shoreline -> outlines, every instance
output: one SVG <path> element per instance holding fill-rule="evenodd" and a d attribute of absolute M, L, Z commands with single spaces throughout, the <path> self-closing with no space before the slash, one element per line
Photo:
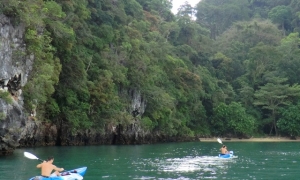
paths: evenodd
<path fill-rule="evenodd" d="M 300 138 L 298 138 L 294 140 L 289 138 L 283 137 L 267 137 L 265 138 L 251 138 L 247 139 L 231 138 L 219 138 L 223 141 L 221 142 L 300 142 Z M 217 142 L 217 137 L 215 138 L 199 138 L 199 141 L 202 142 Z"/>

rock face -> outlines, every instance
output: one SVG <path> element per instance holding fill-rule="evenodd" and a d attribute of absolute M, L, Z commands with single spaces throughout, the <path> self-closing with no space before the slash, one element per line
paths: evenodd
<path fill-rule="evenodd" d="M 34 60 L 34 56 L 30 56 L 26 54 L 26 45 L 24 41 L 25 28 L 21 24 L 17 26 L 12 25 L 9 18 L 0 14 L 0 155 L 4 155 L 12 153 L 15 148 L 20 147 L 48 146 L 59 145 L 89 145 L 112 144 L 145 144 L 159 142 L 185 141 L 188 139 L 179 139 L 176 137 L 167 137 L 163 136 L 158 133 L 149 132 L 142 129 L 140 123 L 140 118 L 145 111 L 146 105 L 146 101 L 142 96 L 138 90 L 133 90 L 127 91 L 131 101 L 128 106 L 128 110 L 132 117 L 132 121 L 129 126 L 125 127 L 121 125 L 107 125 L 105 132 L 100 133 L 93 129 L 86 130 L 74 133 L 70 129 L 67 124 L 60 122 L 50 123 L 35 121 L 30 118 L 31 113 L 24 111 L 23 104 L 22 88 L 27 82 L 27 78 L 32 69 Z M 36 113 L 32 112 L 33 116 Z"/>
<path fill-rule="evenodd" d="M 158 140 L 153 138 L 149 132 L 144 132 L 139 123 L 139 117 L 145 112 L 146 103 L 138 90 L 130 90 L 128 94 L 132 100 L 129 106 L 129 111 L 132 115 L 132 124 L 126 128 L 119 125 L 112 125 L 107 127 L 104 133 L 100 133 L 95 130 L 91 129 L 75 133 L 70 130 L 67 124 L 60 122 L 56 122 L 56 124 L 36 121 L 32 120 L 29 112 L 24 112 L 23 103 L 22 88 L 27 82 L 27 78 L 32 69 L 34 57 L 26 55 L 26 45 L 24 42 L 25 27 L 21 25 L 14 26 L 10 23 L 10 19 L 4 15 L 0 15 L 0 103 L 0 155 L 12 153 L 15 148 L 20 147 L 48 146 L 59 145 L 79 145 L 114 144 L 141 144 L 154 142 Z"/>
<path fill-rule="evenodd" d="M 67 124 L 62 123 L 58 123 L 57 125 L 62 124 L 56 129 L 58 140 L 57 138 L 56 144 L 65 146 L 82 145 L 96 145 L 107 144 L 105 145 L 114 144 L 120 144 L 124 145 L 137 144 L 146 144 L 150 143 L 157 142 L 157 139 L 153 139 L 151 133 L 145 131 L 141 128 L 139 120 L 140 116 L 144 113 L 146 105 L 145 101 L 142 97 L 139 91 L 135 90 L 131 90 L 127 92 L 131 100 L 128 110 L 132 117 L 132 121 L 130 125 L 124 128 L 122 125 L 107 125 L 105 131 L 101 133 L 94 129 L 89 129 L 84 131 L 76 132 L 75 134 L 70 131 Z M 54 136 L 45 136 L 48 140 Z"/>
<path fill-rule="evenodd" d="M 24 128 L 27 126 L 27 119 L 23 110 L 22 87 L 26 84 L 28 75 L 31 69 L 33 61 L 33 57 L 27 56 L 25 52 L 26 48 L 24 41 L 24 34 L 25 28 L 21 25 L 14 27 L 10 22 L 9 18 L 3 15 L 0 15 L 0 96 L 0 155 L 9 153 L 13 151 L 13 149 L 19 145 L 18 142 L 23 134 Z M 31 123 L 28 124 L 30 126 Z"/>

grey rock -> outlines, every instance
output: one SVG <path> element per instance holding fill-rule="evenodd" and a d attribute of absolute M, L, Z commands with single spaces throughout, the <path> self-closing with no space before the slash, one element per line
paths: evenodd
<path fill-rule="evenodd" d="M 30 131 L 31 126 L 29 125 L 33 122 L 29 122 L 23 107 L 22 87 L 26 84 L 28 75 L 32 69 L 33 59 L 32 57 L 26 55 L 26 46 L 24 40 L 25 27 L 21 24 L 15 27 L 10 23 L 10 19 L 4 15 L 0 15 L 0 93 L 7 92 L 11 94 L 6 98 L 11 98 L 13 103 L 9 103 L 6 99 L 0 99 L 0 151 L 3 155 L 13 151 L 17 147 L 19 146 L 19 140 L 24 137 L 21 136 L 24 135 L 24 131 Z M 26 130 L 26 128 L 30 128 Z"/>

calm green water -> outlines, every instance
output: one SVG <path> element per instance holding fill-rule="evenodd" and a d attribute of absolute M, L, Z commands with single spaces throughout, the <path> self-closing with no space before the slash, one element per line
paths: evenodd
<path fill-rule="evenodd" d="M 89 167 L 83 180 L 111 179 L 116 180 L 144 179 L 167 180 L 175 179 L 180 180 L 213 179 L 231 179 L 242 180 L 251 179 L 255 180 L 260 179 L 285 179 L 290 180 L 295 179 L 299 179 L 300 157 L 300 143 L 294 142 L 279 143 L 237 142 L 230 142 L 226 143 L 228 149 L 234 151 L 235 157 L 231 159 L 221 159 L 217 157 L 220 146 L 217 142 L 194 142 L 190 143 L 175 143 L 148 145 L 128 146 L 100 146 L 66 147 L 52 147 L 17 149 L 14 154 L 10 156 L 0 157 L 0 180 L 25 180 L 35 175 L 39 174 L 39 170 L 34 166 L 40 161 L 27 159 L 23 155 L 24 151 L 31 152 L 41 159 L 48 157 L 48 155 L 52 155 L 56 158 L 54 164 L 65 169 L 71 169 L 83 166 Z"/>

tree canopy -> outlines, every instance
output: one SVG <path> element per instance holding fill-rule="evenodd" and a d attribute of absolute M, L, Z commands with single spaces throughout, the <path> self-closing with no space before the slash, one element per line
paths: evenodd
<path fill-rule="evenodd" d="M 291 120 L 298 117 L 296 111 L 299 101 L 299 69 L 300 64 L 299 53 L 299 0 L 201 0 L 195 8 L 186 3 L 181 6 L 177 15 L 171 12 L 171 1 L 165 0 L 67 0 L 1 0 L 0 12 L 11 18 L 13 24 L 24 24 L 26 29 L 25 39 L 28 55 L 33 55 L 35 60 L 32 72 L 24 89 L 25 104 L 28 111 L 36 107 L 38 121 L 48 121 L 59 124 L 68 124 L 74 132 L 81 129 L 95 129 L 103 133 L 109 125 L 121 125 L 125 127 L 138 121 L 145 130 L 171 136 L 204 136 L 219 135 L 248 136 L 258 134 L 271 134 L 276 135 L 285 134 L 296 135 L 300 134 L 293 127 L 300 124 L 298 120 Z M 136 109 L 131 106 L 138 96 L 141 104 L 137 115 L 133 115 Z"/>

